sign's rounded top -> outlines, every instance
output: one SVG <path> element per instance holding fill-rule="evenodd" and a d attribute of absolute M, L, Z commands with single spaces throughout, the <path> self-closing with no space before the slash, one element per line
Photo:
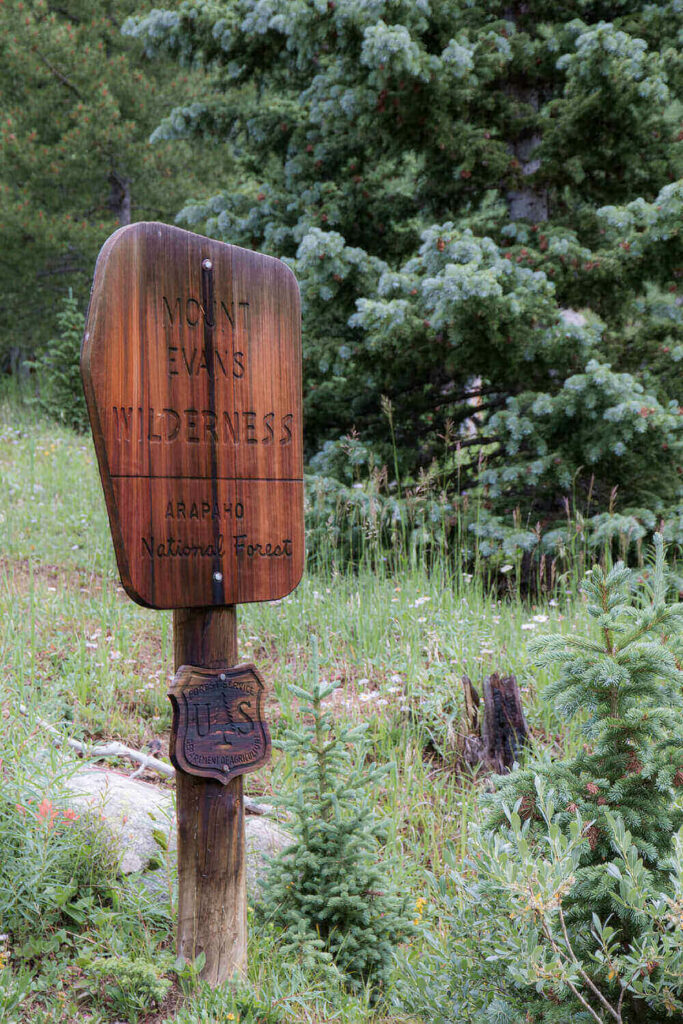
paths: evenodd
<path fill-rule="evenodd" d="M 220 605 L 280 598 L 298 584 L 303 567 L 303 484 L 300 309 L 298 288 L 292 271 L 279 260 L 163 224 L 141 222 L 119 229 L 105 243 L 97 261 L 81 357 L 81 370 L 121 579 L 128 594 L 139 603 L 160 608 Z"/>

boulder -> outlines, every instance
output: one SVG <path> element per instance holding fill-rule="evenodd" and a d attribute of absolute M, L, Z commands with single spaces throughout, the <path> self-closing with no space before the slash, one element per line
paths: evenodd
<path fill-rule="evenodd" d="M 73 809 L 94 814 L 102 820 L 111 833 L 119 854 L 120 871 L 127 875 L 135 874 L 150 891 L 167 891 L 166 873 L 164 867 L 149 870 L 150 862 L 158 863 L 161 848 L 155 833 L 163 835 L 174 864 L 176 841 L 176 818 L 172 790 L 130 777 L 121 772 L 89 766 L 78 768 L 61 780 L 62 797 Z M 247 887 L 249 899 L 255 901 L 259 899 L 260 882 L 266 871 L 267 862 L 293 841 L 291 835 L 277 823 L 264 817 L 246 814 L 245 827 L 247 866 Z"/>

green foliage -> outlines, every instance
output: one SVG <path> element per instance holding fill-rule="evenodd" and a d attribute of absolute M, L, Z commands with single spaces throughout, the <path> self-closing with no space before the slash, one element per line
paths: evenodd
<path fill-rule="evenodd" d="M 0 786 L 0 881 L 2 892 L 0 903 L 0 922 L 2 929 L 11 932 L 15 940 L 24 944 L 26 956 L 34 955 L 40 947 L 40 936 L 58 937 L 56 949 L 70 931 L 78 931 L 96 910 L 111 903 L 116 889 L 116 861 L 109 842 L 95 821 L 82 818 L 68 807 L 64 808 L 45 795 L 41 800 L 34 788 L 20 786 L 11 778 L 4 777 Z"/>
<path fill-rule="evenodd" d="M 473 998 L 484 1006 L 497 990 L 509 994 L 520 988 L 537 1021 L 562 1021 L 569 1005 L 592 1020 L 606 1020 L 607 1003 L 627 1021 L 663 1022 L 671 1012 L 683 1010 L 683 945 L 679 926 L 683 894 L 683 812 L 678 791 L 683 782 L 682 673 L 678 666 L 683 636 L 683 604 L 669 601 L 662 535 L 655 535 L 655 559 L 639 579 L 619 562 L 609 573 L 595 566 L 582 586 L 598 631 L 596 636 L 548 634 L 531 643 L 539 664 L 562 667 L 560 677 L 545 690 L 563 717 L 579 716 L 585 741 L 577 754 L 554 761 L 542 756 L 499 780 L 483 825 L 471 841 L 469 877 L 459 877 L 465 904 L 477 912 L 478 950 L 468 956 L 497 965 L 488 982 L 479 971 Z M 453 922 L 457 964 L 467 954 L 457 936 L 458 920 Z"/>
<path fill-rule="evenodd" d="M 211 156 L 205 153 L 201 162 L 189 160 L 186 146 L 149 146 L 148 137 L 157 121 L 168 112 L 180 86 L 191 96 L 197 84 L 193 72 L 178 73 L 163 62 L 153 66 L 141 59 L 140 47 L 121 36 L 120 27 L 127 16 L 142 5 L 136 0 L 8 0 L 0 6 L 0 232 L 0 283 L 4 298 L 0 315 L 0 365 L 18 351 L 24 358 L 36 356 L 54 328 L 54 308 L 70 286 L 82 308 L 86 303 L 96 254 L 107 236 L 118 226 L 139 219 L 171 220 L 187 191 L 192 190 L 211 167 Z"/>
<path fill-rule="evenodd" d="M 65 782 L 79 765 L 46 748 L 36 750 L 36 737 L 45 731 L 34 722 L 32 709 L 26 710 L 3 741 L 0 792 L 0 1016 L 10 1022 L 25 1018 L 12 1016 L 11 1009 L 19 998 L 27 1020 L 47 1021 L 78 1015 L 77 998 L 128 1001 L 126 1015 L 160 993 L 142 971 L 160 933 L 166 936 L 170 923 L 166 912 L 118 878 L 118 854 L 97 813 L 75 811 L 68 800 L 74 784 Z M 116 981 L 121 991 L 106 991 L 104 967 L 98 975 L 98 958 L 105 955 L 110 966 L 117 959 Z M 57 1019 L 43 1008 L 44 1001 L 59 992 L 61 1001 Z M 168 954 L 158 954 L 156 963 L 170 965 Z M 95 965 L 89 975 L 75 968 Z"/>
<path fill-rule="evenodd" d="M 79 368 L 80 350 L 84 331 L 85 317 L 70 288 L 68 296 L 63 299 L 62 307 L 56 318 L 58 334 L 49 340 L 39 358 L 33 365 L 37 369 L 39 377 L 39 391 L 37 401 L 42 411 L 51 419 L 55 419 L 80 432 L 86 431 L 89 423 Z"/>
<path fill-rule="evenodd" d="M 246 984 L 238 982 L 214 989 L 202 984 L 198 987 L 173 1018 L 168 1019 L 164 1024 L 226 1024 L 230 1021 L 240 1024 L 285 1024 L 288 1019 L 278 1007 L 272 1005 L 270 1001 L 261 997 Z"/>
<path fill-rule="evenodd" d="M 124 955 L 94 957 L 84 961 L 83 965 L 86 976 L 90 981 L 92 995 L 111 1006 L 117 1016 L 124 1016 L 131 1024 L 135 1024 L 140 1014 L 161 1003 L 171 987 L 171 981 L 162 975 L 170 964 L 170 957 L 157 957 L 153 962 L 138 956 L 134 958 Z"/>
<path fill-rule="evenodd" d="M 493 832 L 475 828 L 464 872 L 454 867 L 438 884 L 453 927 L 447 976 L 450 988 L 446 992 L 437 972 L 431 980 L 424 971 L 416 973 L 417 1004 L 431 1021 L 515 1024 L 526 1014 L 538 1024 L 616 1020 L 618 1024 L 642 1021 L 652 1024 L 677 1019 L 683 1008 L 683 943 L 680 937 L 680 916 L 683 909 L 683 829 L 670 838 L 666 877 L 659 880 L 647 868 L 620 816 L 605 817 L 611 849 L 599 868 L 614 890 L 614 902 L 619 905 L 621 919 L 630 918 L 633 923 L 628 941 L 615 914 L 602 918 L 595 912 L 580 930 L 570 923 L 566 905 L 590 843 L 587 833 L 591 825 L 577 812 L 567 827 L 542 777 L 535 776 L 535 796 L 538 821 L 542 822 L 542 837 L 534 839 L 532 822 L 521 818 L 519 809 L 507 809 L 505 824 Z"/>
<path fill-rule="evenodd" d="M 534 536 L 537 521 L 561 530 L 566 500 L 606 515 L 618 486 L 619 512 L 643 525 L 648 515 L 677 521 L 683 475 L 680 402 L 683 313 L 677 301 L 681 260 L 680 59 L 677 46 L 683 18 L 679 3 L 587 3 L 472 4 L 471 0 L 290 0 L 234 0 L 229 4 L 189 0 L 174 10 L 155 10 L 128 21 L 124 30 L 142 41 L 148 57 L 168 56 L 207 68 L 207 88 L 200 100 L 181 105 L 155 130 L 155 140 L 226 144 L 240 169 L 211 196 L 189 202 L 180 216 L 186 225 L 287 259 L 300 280 L 303 306 L 306 437 L 309 457 L 327 464 L 321 471 L 348 485 L 356 452 L 338 439 L 356 437 L 378 467 L 389 466 L 396 490 L 415 489 L 435 461 L 448 498 L 465 491 L 481 498 L 494 554 L 502 540 L 517 551 L 543 552 Z M 474 457 L 455 466 L 455 447 Z M 383 414 L 382 396 L 392 403 L 392 422 Z"/>
<path fill-rule="evenodd" d="M 20 971 L 15 972 L 9 967 L 3 964 L 0 968 L 0 1019 L 9 1023 L 20 1019 L 19 1014 L 22 1007 L 26 1005 L 26 1000 L 30 994 L 32 989 L 31 979 L 27 972 Z"/>
<path fill-rule="evenodd" d="M 326 967 L 353 988 L 365 983 L 375 990 L 386 982 L 392 963 L 392 952 L 399 941 L 411 933 L 407 897 L 400 895 L 391 878 L 391 863 L 379 859 L 379 842 L 386 836 L 370 804 L 369 788 L 387 769 L 365 764 L 364 728 L 333 725 L 331 710 L 322 706 L 338 686 L 319 680 L 316 653 L 307 684 L 289 684 L 288 690 L 299 702 L 298 718 L 286 728 L 281 744 L 288 758 L 293 793 L 280 799 L 291 815 L 295 842 L 271 865 L 265 890 L 264 915 L 285 930 L 282 952 L 297 957 L 308 968 Z"/>

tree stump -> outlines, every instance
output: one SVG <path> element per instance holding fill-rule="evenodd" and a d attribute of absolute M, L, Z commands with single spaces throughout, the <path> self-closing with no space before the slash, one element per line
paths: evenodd
<path fill-rule="evenodd" d="M 529 741 L 529 730 L 525 717 L 519 687 L 514 676 L 502 676 L 493 672 L 484 682 L 481 697 L 467 675 L 462 677 L 467 731 L 463 743 L 463 757 L 469 765 L 481 765 L 500 774 L 509 771 L 521 755 L 521 750 Z"/>

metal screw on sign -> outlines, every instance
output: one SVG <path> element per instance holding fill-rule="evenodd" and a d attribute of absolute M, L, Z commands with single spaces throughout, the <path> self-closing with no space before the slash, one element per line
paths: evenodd
<path fill-rule="evenodd" d="M 173 608 L 175 675 L 169 694 L 174 709 L 169 752 L 176 767 L 179 889 L 177 955 L 190 962 L 205 953 L 202 976 L 214 986 L 246 970 L 246 883 L 242 776 L 268 761 L 271 737 L 264 716 L 265 685 L 254 664 L 238 665 L 236 604 L 282 598 L 298 584 L 303 568 L 303 473 L 300 309 L 298 287 L 290 270 L 281 261 L 162 224 L 138 223 L 117 230 L 104 245 L 96 265 L 81 359 L 81 371 L 120 576 L 128 596 L 149 608 Z"/>

